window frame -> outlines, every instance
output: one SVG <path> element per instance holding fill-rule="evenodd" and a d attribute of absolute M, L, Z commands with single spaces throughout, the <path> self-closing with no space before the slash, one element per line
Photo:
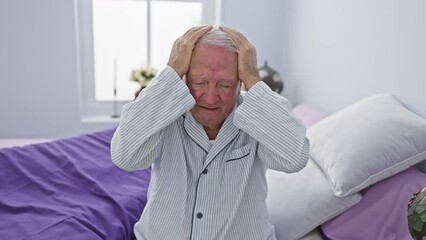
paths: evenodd
<path fill-rule="evenodd" d="M 77 76 L 78 81 L 79 102 L 80 114 L 82 122 L 116 122 L 120 119 L 112 115 L 119 115 L 122 107 L 130 101 L 97 101 L 95 98 L 95 84 L 94 61 L 94 45 L 92 14 L 92 0 L 74 0 L 74 19 L 76 42 Z M 202 17 L 202 24 L 211 24 L 215 25 L 220 23 L 220 14 L 221 0 L 133 0 L 136 1 L 146 1 L 148 4 L 148 12 L 147 16 L 148 20 L 148 47 L 147 52 L 148 64 L 150 61 L 150 54 L 151 50 L 150 39 L 150 3 L 153 1 L 165 1 L 188 2 L 200 2 L 203 4 Z M 111 1 L 121 1 L 119 0 L 108 0 Z"/>

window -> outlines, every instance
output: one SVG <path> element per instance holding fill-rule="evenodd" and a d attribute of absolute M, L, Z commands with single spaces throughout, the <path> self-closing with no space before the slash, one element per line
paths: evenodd
<path fill-rule="evenodd" d="M 106 116 L 117 115 L 124 104 L 132 100 L 139 86 L 136 82 L 132 82 L 129 78 L 132 70 L 141 66 L 150 66 L 160 70 L 166 65 L 174 40 L 183 34 L 189 27 L 205 24 L 218 24 L 218 16 L 219 0 L 90 0 L 75 0 L 76 31 L 77 35 L 78 61 L 81 113 L 84 120 L 112 119 Z"/>

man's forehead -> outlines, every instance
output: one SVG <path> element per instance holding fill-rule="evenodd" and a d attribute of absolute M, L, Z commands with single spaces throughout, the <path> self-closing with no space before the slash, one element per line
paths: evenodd
<path fill-rule="evenodd" d="M 210 81 L 210 80 L 223 82 L 227 82 L 232 83 L 239 82 L 239 79 L 238 79 L 234 77 L 225 76 L 217 77 L 213 77 L 213 74 L 208 74 L 210 73 L 199 71 L 201 72 L 192 72 L 188 73 L 188 77 L 192 80 L 201 80 Z"/>
<path fill-rule="evenodd" d="M 202 43 L 202 44 L 199 43 L 195 45 L 194 50 L 197 49 L 203 48 L 208 49 L 215 50 L 224 51 L 232 53 L 236 52 L 231 50 L 228 48 L 224 46 L 213 44 Z"/>

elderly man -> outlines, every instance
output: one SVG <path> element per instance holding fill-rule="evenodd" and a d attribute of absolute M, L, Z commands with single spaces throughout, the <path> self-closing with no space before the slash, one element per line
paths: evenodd
<path fill-rule="evenodd" d="M 283 97 L 272 91 L 260 78 L 258 74 L 255 49 L 241 33 L 226 27 L 201 26 L 190 29 L 174 43 L 168 64 L 140 94 L 135 101 L 124 106 L 121 120 L 112 140 L 111 147 L 112 160 L 117 166 L 128 171 L 153 167 L 147 203 L 140 219 L 135 225 L 134 229 L 137 239 L 168 240 L 172 239 L 257 240 L 275 239 L 274 229 L 268 220 L 265 200 L 267 193 L 265 174 L 267 168 L 289 173 L 298 171 L 306 165 L 309 151 L 309 144 L 304 126 L 292 113 L 290 103 Z M 240 95 L 240 89 L 243 82 L 247 92 Z"/>

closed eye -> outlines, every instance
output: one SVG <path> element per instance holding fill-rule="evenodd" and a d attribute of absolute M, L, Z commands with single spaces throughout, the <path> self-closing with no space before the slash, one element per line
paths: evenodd
<path fill-rule="evenodd" d="M 227 84 L 219 84 L 220 87 L 228 88 L 233 87 L 231 85 Z"/>
<path fill-rule="evenodd" d="M 192 87 L 196 90 L 200 90 L 204 88 L 206 86 L 207 82 L 205 81 L 191 81 L 191 83 Z"/>

